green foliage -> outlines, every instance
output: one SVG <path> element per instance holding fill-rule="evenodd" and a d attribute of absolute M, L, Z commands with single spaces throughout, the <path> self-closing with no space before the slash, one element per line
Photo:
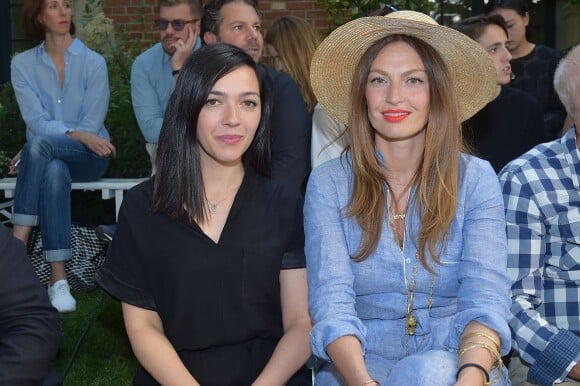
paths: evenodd
<path fill-rule="evenodd" d="M 327 12 L 327 21 L 330 31 L 350 20 L 369 15 L 373 12 L 383 8 L 387 3 L 399 9 L 413 10 L 428 13 L 434 10 L 435 6 L 434 2 L 427 0 L 395 0 L 391 2 L 386 2 L 379 0 L 317 0 L 320 4 L 324 6 Z"/>
<path fill-rule="evenodd" d="M 110 99 L 108 115 L 105 122 L 117 151 L 117 156 L 112 159 L 107 174 L 111 177 L 147 177 L 150 172 L 150 162 L 144 147 L 145 142 L 133 113 L 130 90 L 130 73 L 132 64 L 135 58 L 141 51 L 140 40 L 130 40 L 124 25 L 115 24 L 101 12 L 94 15 L 92 19 L 83 29 L 85 43 L 92 49 L 104 56 L 107 62 L 109 73 Z"/>
<path fill-rule="evenodd" d="M 5 83 L 0 90 L 0 178 L 7 176 L 9 162 L 11 158 L 17 154 L 25 140 L 25 125 L 21 118 L 18 105 L 13 90 L 10 83 Z"/>

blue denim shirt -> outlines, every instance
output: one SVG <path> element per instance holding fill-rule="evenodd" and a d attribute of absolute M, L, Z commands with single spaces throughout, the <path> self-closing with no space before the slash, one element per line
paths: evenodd
<path fill-rule="evenodd" d="M 171 56 L 164 51 L 161 43 L 158 43 L 145 51 L 136 58 L 132 66 L 131 73 L 131 95 L 134 113 L 140 129 L 145 139 L 149 143 L 158 143 L 161 128 L 167 105 L 169 98 L 175 87 L 175 78 L 172 74 L 171 60 Z M 201 46 L 201 41 L 198 37 L 194 50 Z"/>
<path fill-rule="evenodd" d="M 109 135 L 104 125 L 109 103 L 109 86 L 106 62 L 102 56 L 91 50 L 78 39 L 74 39 L 65 53 L 64 82 L 61 88 L 55 64 L 44 49 L 44 43 L 15 56 L 11 63 L 11 80 L 22 117 L 27 127 L 26 135 L 28 140 L 37 135 L 55 135 L 64 134 L 69 130 L 80 130 L 89 132 L 102 138 L 109 139 Z"/>
<path fill-rule="evenodd" d="M 433 305 L 430 312 L 427 307 L 431 283 L 430 273 L 421 266 L 416 257 L 416 239 L 419 222 L 418 209 L 411 204 L 407 213 L 407 236 L 403 254 L 394 240 L 393 233 L 386 217 L 377 249 L 366 260 L 357 263 L 349 258 L 358 250 L 361 239 L 361 230 L 355 219 L 344 216 L 351 193 L 353 181 L 350 156 L 346 155 L 327 162 L 314 169 L 309 180 L 304 207 L 307 265 L 309 289 L 309 305 L 314 324 L 311 334 L 314 355 L 329 360 L 325 347 L 342 336 L 353 335 L 359 339 L 365 351 L 369 349 L 390 359 L 406 355 L 399 342 L 404 346 L 404 322 L 407 310 L 407 293 L 404 276 L 405 270 L 409 284 L 413 279 L 413 266 L 418 265 L 413 310 L 418 320 L 417 333 L 410 341 L 411 351 L 419 351 L 427 347 L 456 350 L 463 330 L 468 323 L 475 320 L 495 330 L 501 337 L 503 355 L 510 351 L 511 341 L 508 325 L 510 299 L 509 290 L 510 286 L 506 271 L 507 252 L 503 201 L 497 177 L 488 162 L 462 154 L 460 166 L 460 183 L 456 216 L 451 226 L 445 250 L 441 255 L 441 264 L 434 266 L 436 273 L 433 286 Z"/>

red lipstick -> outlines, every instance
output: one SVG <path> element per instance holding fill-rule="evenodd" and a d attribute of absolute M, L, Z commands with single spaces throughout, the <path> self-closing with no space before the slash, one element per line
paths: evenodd
<path fill-rule="evenodd" d="M 385 120 L 389 122 L 394 123 L 400 122 L 406 119 L 410 114 L 410 112 L 406 110 L 394 109 L 390 109 L 382 112 L 382 114 Z"/>

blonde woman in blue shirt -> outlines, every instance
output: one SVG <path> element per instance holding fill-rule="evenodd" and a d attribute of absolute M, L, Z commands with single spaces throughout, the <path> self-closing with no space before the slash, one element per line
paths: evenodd
<path fill-rule="evenodd" d="M 102 57 L 88 48 L 79 40 L 72 36 L 75 30 L 70 2 L 66 0 L 25 0 L 23 12 L 23 26 L 26 33 L 35 40 L 43 40 L 39 45 L 15 56 L 11 64 L 11 79 L 22 117 L 26 124 L 26 143 L 18 154 L 10 162 L 10 174 L 17 174 L 16 188 L 12 220 L 14 236 L 27 244 L 33 226 L 40 225 L 45 258 L 51 265 L 51 277 L 48 292 L 52 305 L 62 313 L 76 310 L 76 302 L 70 293 L 65 270 L 65 262 L 71 258 L 70 239 L 70 198 L 71 182 L 96 180 L 106 172 L 110 156 L 116 155 L 116 151 L 104 126 L 109 100 L 109 89 L 106 63 Z"/>

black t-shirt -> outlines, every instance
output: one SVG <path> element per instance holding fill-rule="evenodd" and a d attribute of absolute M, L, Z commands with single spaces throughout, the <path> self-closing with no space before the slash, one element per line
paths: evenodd
<path fill-rule="evenodd" d="M 543 112 L 545 136 L 547 141 L 552 140 L 560 136 L 566 116 L 566 112 L 553 87 L 554 74 L 557 66 L 562 57 L 558 51 L 549 47 L 541 45 L 536 45 L 531 53 L 523 57 L 511 60 L 510 63 L 515 79 L 510 82 L 510 86 L 523 91 L 533 96 L 540 103 Z"/>
<path fill-rule="evenodd" d="M 108 252 L 107 259 L 97 278 L 100 285 L 112 295 L 122 301 L 139 307 L 156 311 L 161 318 L 165 334 L 188 369 L 201 384 L 236 385 L 250 384 L 263 368 L 283 333 L 279 279 L 280 269 L 305 268 L 302 200 L 299 191 L 260 176 L 247 168 L 242 184 L 235 198 L 218 243 L 207 237 L 196 224 L 189 225 L 186 220 L 176 222 L 164 213 L 151 213 L 150 208 L 153 186 L 153 179 L 143 183 L 128 191 L 119 214 L 118 227 Z M 134 381 L 139 384 L 154 383 L 142 370 Z"/>
<path fill-rule="evenodd" d="M 475 150 L 475 155 L 489 161 L 497 174 L 509 162 L 526 152 L 539 143 L 547 141 L 544 135 L 542 110 L 538 102 L 531 96 L 514 88 L 502 86 L 499 96 L 477 113 L 464 124 L 463 131 L 466 142 Z"/>

